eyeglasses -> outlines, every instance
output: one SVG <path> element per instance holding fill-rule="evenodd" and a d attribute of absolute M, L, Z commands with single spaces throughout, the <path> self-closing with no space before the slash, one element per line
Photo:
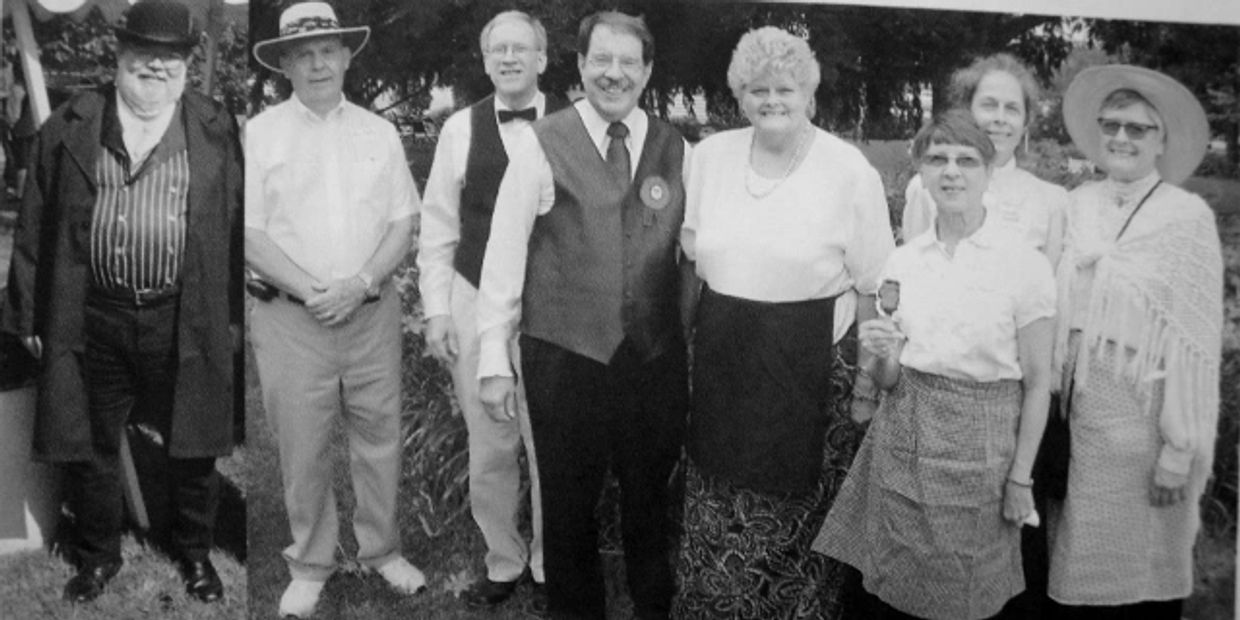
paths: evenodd
<path fill-rule="evenodd" d="M 536 50 L 533 47 L 522 44 L 498 44 L 485 50 L 488 55 L 503 56 L 510 52 L 515 56 L 523 55 Z"/>
<path fill-rule="evenodd" d="M 608 69 L 618 60 L 620 67 L 624 72 L 629 73 L 638 71 L 643 65 L 641 58 L 623 56 L 618 58 L 608 54 L 595 54 L 588 57 L 587 61 L 589 65 L 596 69 L 604 70 Z"/>
<path fill-rule="evenodd" d="M 1125 122 L 1110 119 L 1098 118 L 1098 123 L 1102 133 L 1107 136 L 1116 136 L 1121 127 L 1129 138 L 1135 140 L 1140 140 L 1144 138 L 1148 132 L 1158 130 L 1159 126 L 1146 124 Z"/>
<path fill-rule="evenodd" d="M 964 170 L 974 170 L 984 167 L 983 159 L 969 155 L 963 155 L 953 158 L 939 154 L 925 155 L 922 160 L 922 165 L 928 166 L 932 168 L 943 168 L 953 161 L 958 168 Z"/>

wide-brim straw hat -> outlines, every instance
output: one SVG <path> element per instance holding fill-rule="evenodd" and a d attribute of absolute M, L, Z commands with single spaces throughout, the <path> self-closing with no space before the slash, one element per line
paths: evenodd
<path fill-rule="evenodd" d="M 1173 184 L 1180 184 L 1193 173 L 1204 157 L 1211 136 L 1205 111 L 1199 101 L 1183 84 L 1160 72 L 1137 66 L 1116 64 L 1093 67 L 1081 71 L 1066 90 L 1063 103 L 1064 123 L 1076 147 L 1097 165 L 1102 165 L 1102 139 L 1098 119 L 1102 102 L 1115 90 L 1130 89 L 1139 93 L 1153 105 L 1164 124 L 1165 148 L 1155 163 L 1162 179 Z"/>
<path fill-rule="evenodd" d="M 333 8 L 327 2 L 301 2 L 293 5 L 284 10 L 279 20 L 279 36 L 256 43 L 252 52 L 259 63 L 276 72 L 280 72 L 280 59 L 287 46 L 314 38 L 330 36 L 339 36 L 354 56 L 365 46 L 370 34 L 369 26 L 351 27 L 342 27 Z"/>

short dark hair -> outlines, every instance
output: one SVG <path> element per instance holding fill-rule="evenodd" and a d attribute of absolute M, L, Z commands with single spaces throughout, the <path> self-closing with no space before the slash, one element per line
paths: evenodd
<path fill-rule="evenodd" d="M 968 110 L 955 108 L 937 116 L 920 130 L 913 140 L 912 153 L 914 161 L 919 163 L 931 145 L 942 144 L 972 147 L 978 150 L 987 166 L 992 165 L 996 152 L 993 143 L 989 137 L 976 123 Z"/>
<path fill-rule="evenodd" d="M 577 43 L 579 53 L 583 58 L 589 54 L 589 48 L 592 36 L 597 27 L 604 26 L 616 31 L 633 35 L 640 40 L 642 47 L 642 59 L 644 64 L 649 65 L 653 59 L 655 48 L 655 44 L 653 36 L 646 24 L 643 17 L 630 15 L 616 11 L 601 11 L 588 16 L 582 20 L 579 29 Z"/>

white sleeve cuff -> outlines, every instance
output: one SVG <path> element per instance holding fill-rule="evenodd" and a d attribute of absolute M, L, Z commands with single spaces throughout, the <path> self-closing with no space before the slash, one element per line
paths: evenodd
<path fill-rule="evenodd" d="M 1163 444 L 1158 461 L 1158 466 L 1163 469 L 1170 472 L 1187 476 L 1190 472 L 1195 453 L 1192 449 L 1184 450 L 1178 449 L 1169 444 Z"/>

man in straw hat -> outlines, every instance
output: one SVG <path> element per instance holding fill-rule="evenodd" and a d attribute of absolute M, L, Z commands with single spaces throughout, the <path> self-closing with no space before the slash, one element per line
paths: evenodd
<path fill-rule="evenodd" d="M 433 354 L 452 370 L 455 391 L 469 434 L 469 496 L 473 516 L 485 539 L 487 574 L 461 595 L 469 607 L 490 608 L 510 598 L 527 567 L 535 585 L 534 610 L 545 608 L 540 487 L 523 389 L 517 388 L 517 417 L 488 417 L 479 398 L 477 373 L 479 350 L 474 304 L 499 184 L 508 165 L 507 148 L 531 122 L 565 106 L 561 100 L 538 89 L 538 78 L 545 68 L 547 39 L 544 27 L 536 18 L 519 11 L 504 11 L 485 24 L 480 39 L 485 70 L 496 92 L 449 118 L 441 132 L 426 189 L 421 221 L 418 261 L 419 283 L 427 318 L 426 341 Z M 523 444 L 528 464 L 533 537 L 527 545 L 517 526 L 522 501 L 520 451 Z"/>
<path fill-rule="evenodd" d="M 653 68 L 654 40 L 643 19 L 613 11 L 586 16 L 578 30 L 578 65 L 586 98 L 521 130 L 509 152 L 510 163 L 501 181 L 481 274 L 478 308 L 480 393 L 489 415 L 498 419 L 517 417 L 516 387 L 509 349 L 518 320 L 522 369 L 539 467 L 546 538 L 544 549 L 549 610 L 555 618 L 603 618 L 606 592 L 600 568 L 594 512 L 609 465 L 620 482 L 626 572 L 637 618 L 666 618 L 674 587 L 669 558 L 669 476 L 681 453 L 688 404 L 686 352 L 679 312 L 678 236 L 684 213 L 683 167 L 688 147 L 675 129 L 636 106 Z"/>
<path fill-rule="evenodd" d="M 292 543 L 283 551 L 293 579 L 280 600 L 280 614 L 306 618 L 314 612 L 323 584 L 336 567 L 338 526 L 329 443 L 333 422 L 341 416 L 347 429 L 356 506 L 352 521 L 361 564 L 376 570 L 398 591 L 411 594 L 425 586 L 424 575 L 401 556 L 396 504 L 401 461 L 400 308 L 398 293 L 388 277 L 407 255 L 419 199 L 395 129 L 389 122 L 345 100 L 342 88 L 351 60 L 370 36 L 368 27 L 341 27 L 332 6 L 322 1 L 293 4 L 281 14 L 278 37 L 256 43 L 253 52 L 258 61 L 291 81 L 294 95 L 253 118 L 247 126 L 245 247 L 246 263 L 266 281 L 250 287 L 259 300 L 252 313 L 251 331 L 267 417 L 277 437 Z"/>
<path fill-rule="evenodd" d="M 72 549 L 79 570 L 65 586 L 64 597 L 77 603 L 96 599 L 121 566 L 122 494 L 119 481 L 119 446 L 126 421 L 142 422 L 157 430 L 167 451 L 172 508 L 171 543 L 190 596 L 207 602 L 222 598 L 223 588 L 209 557 L 220 486 L 213 460 L 232 451 L 233 354 L 242 321 L 240 229 L 241 163 L 235 120 L 222 105 L 185 89 L 188 65 L 200 33 L 187 7 L 177 0 L 141 0 L 126 11 L 124 25 L 117 28 L 117 67 L 113 83 L 78 95 L 50 116 L 37 137 L 19 220 L 8 293 L 2 313 L 4 329 L 21 337 L 34 355 L 41 358 L 34 450 L 37 459 L 63 463 L 76 534 Z"/>
<path fill-rule="evenodd" d="M 1082 70 L 1064 95 L 1064 122 L 1074 142 L 1108 177 L 1072 191 L 1066 249 L 1059 266 L 1060 304 L 1056 366 L 1063 369 L 1071 438 L 1068 493 L 1052 538 L 1048 595 L 1063 606 L 1056 618 L 1180 618 L 1183 600 L 1193 591 L 1192 548 L 1200 523 L 1198 501 L 1211 471 L 1218 410 L 1222 319 L 1222 262 L 1214 215 L 1202 199 L 1177 187 L 1194 171 L 1204 154 L 1210 134 L 1205 114 L 1197 99 L 1183 85 L 1161 73 L 1135 66 L 1109 65 Z"/>

